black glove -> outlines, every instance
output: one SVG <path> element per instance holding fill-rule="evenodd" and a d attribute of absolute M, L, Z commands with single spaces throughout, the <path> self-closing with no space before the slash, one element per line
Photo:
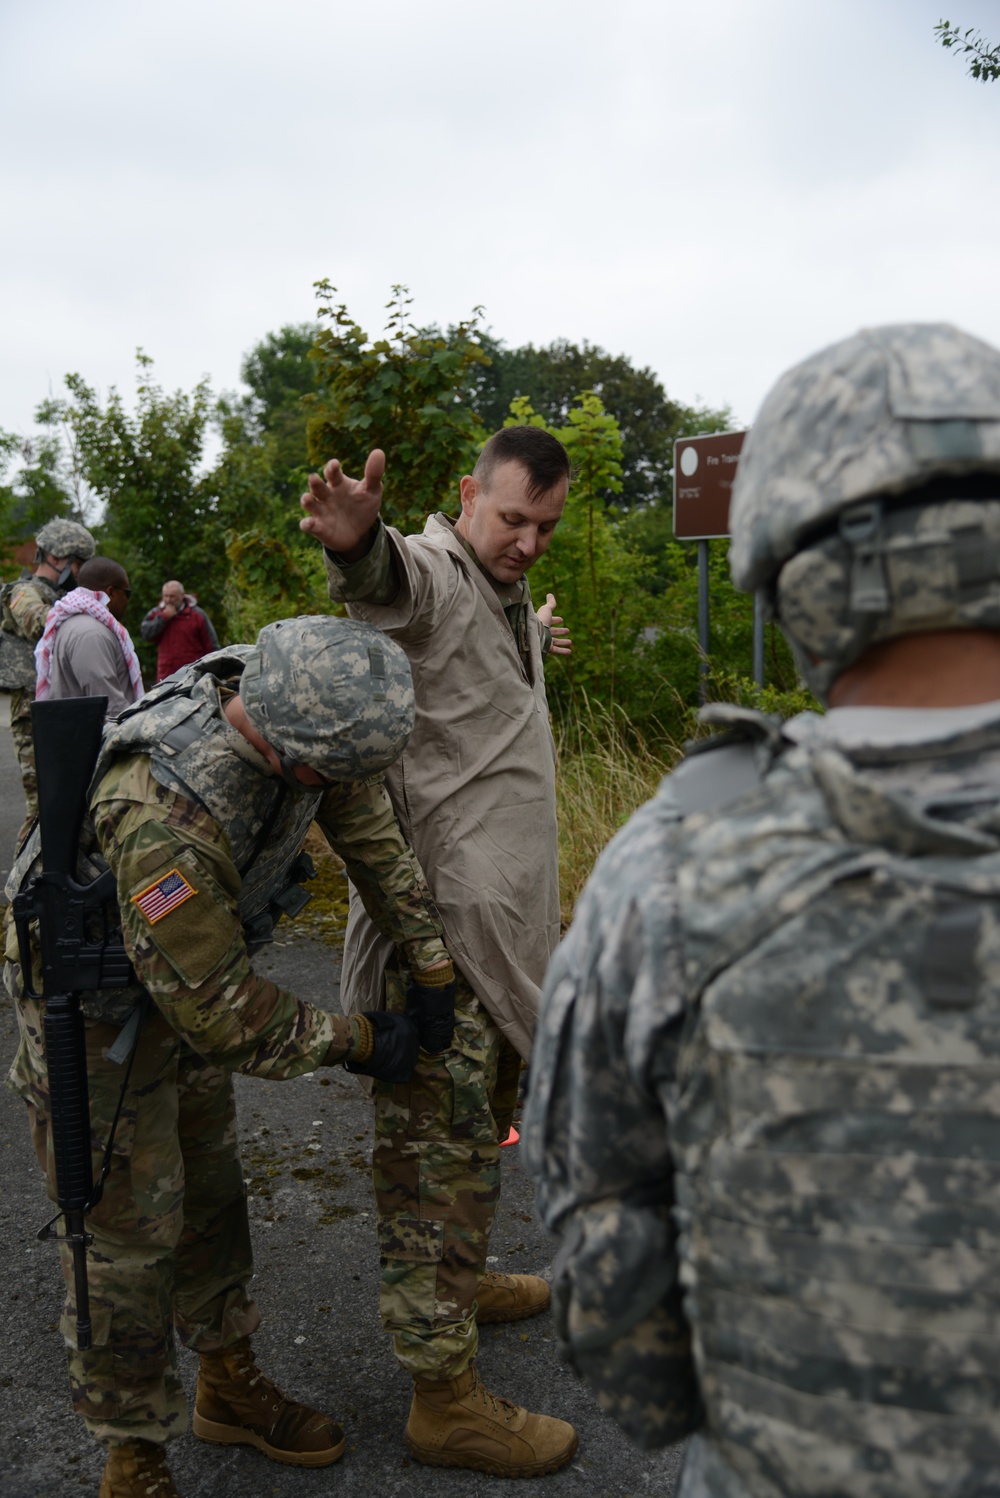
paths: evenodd
<path fill-rule="evenodd" d="M 367 1011 L 364 1016 L 371 1026 L 373 1034 L 373 1049 L 371 1055 L 363 1062 L 349 1060 L 344 1063 L 347 1070 L 358 1074 L 369 1075 L 379 1080 L 391 1083 L 402 1083 L 409 1080 L 417 1061 L 420 1039 L 416 1024 L 410 1016 L 384 1011 Z"/>
<path fill-rule="evenodd" d="M 431 1053 L 439 1053 L 451 1047 L 454 1029 L 454 1009 L 457 986 L 455 980 L 440 986 L 425 986 L 413 979 L 407 989 L 407 1013 L 416 1022 L 422 1048 Z"/>

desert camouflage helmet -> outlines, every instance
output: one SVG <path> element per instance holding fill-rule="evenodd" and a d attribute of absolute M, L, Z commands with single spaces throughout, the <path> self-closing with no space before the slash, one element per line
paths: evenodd
<path fill-rule="evenodd" d="M 865 330 L 818 353 L 784 374 L 766 397 L 742 451 L 732 495 L 730 567 L 735 585 L 748 592 L 770 581 L 806 537 L 835 522 L 844 510 L 869 497 L 897 495 L 941 477 L 987 471 L 1000 474 L 1000 351 L 948 324 L 906 324 Z"/>
<path fill-rule="evenodd" d="M 95 555 L 96 545 L 93 537 L 81 524 L 66 518 L 56 517 L 41 527 L 35 536 L 36 546 L 40 554 L 85 561 Z"/>
<path fill-rule="evenodd" d="M 287 779 L 293 764 L 307 765 L 330 780 L 348 780 L 376 773 L 396 761 L 405 746 L 414 724 L 414 695 L 408 660 L 398 645 L 374 627 L 353 620 L 326 616 L 304 616 L 267 625 L 260 633 L 241 677 L 240 694 L 252 725 L 282 757 Z"/>

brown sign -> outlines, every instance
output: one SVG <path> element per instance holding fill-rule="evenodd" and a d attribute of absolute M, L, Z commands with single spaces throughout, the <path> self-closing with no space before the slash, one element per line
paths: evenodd
<path fill-rule="evenodd" d="M 729 536 L 729 509 L 731 490 L 746 430 L 680 439 L 674 443 L 674 535 L 679 539 L 709 539 Z"/>

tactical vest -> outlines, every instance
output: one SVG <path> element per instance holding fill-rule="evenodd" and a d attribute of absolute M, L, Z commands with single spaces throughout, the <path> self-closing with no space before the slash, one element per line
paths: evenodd
<path fill-rule="evenodd" d="M 295 914 L 307 901 L 299 881 L 308 871 L 298 866 L 300 850 L 322 794 L 322 789 L 294 791 L 282 779 L 261 774 L 258 754 L 222 715 L 219 681 L 240 675 L 251 646 L 237 646 L 215 652 L 179 671 L 126 710 L 105 734 L 92 786 L 96 788 L 116 757 L 138 753 L 148 754 L 151 773 L 159 784 L 200 802 L 228 834 L 233 861 L 243 880 L 238 906 L 251 951 L 272 939 L 274 922 L 282 913 Z"/>
<path fill-rule="evenodd" d="M 119 756 L 147 754 L 152 775 L 160 784 L 201 803 L 229 835 L 232 858 L 243 880 L 238 904 L 250 953 L 272 940 L 274 923 L 282 914 L 295 915 L 309 899 L 300 882 L 312 874 L 311 860 L 299 852 L 323 791 L 293 791 L 282 779 L 261 775 L 257 753 L 221 715 L 220 680 L 238 677 L 251 646 L 236 646 L 212 654 L 173 676 L 128 709 L 106 730 L 91 787 L 91 794 Z M 82 1006 L 87 1017 L 121 1024 L 143 990 L 135 984 L 128 989 L 85 994 Z M 40 868 L 40 840 L 37 826 L 17 856 L 7 887 L 9 896 L 24 886 Z M 97 848 L 92 823 L 88 817 L 81 832 L 76 878 L 88 883 L 108 866 Z"/>
<path fill-rule="evenodd" d="M 694 1441 L 680 1490 L 683 1495 L 848 1495 L 853 1498 L 939 1498 L 1000 1491 L 1000 806 L 971 806 L 964 772 L 954 775 L 938 806 L 925 806 L 832 748 L 785 748 L 767 775 L 745 777 L 742 791 L 722 811 L 688 815 L 679 831 L 679 900 L 690 1010 L 668 1106 L 686 1310 L 691 1322 L 707 1424 Z"/>
<path fill-rule="evenodd" d="M 45 580 L 37 577 L 19 579 L 0 588 L 0 691 L 35 691 L 36 669 L 34 655 L 34 644 L 22 635 L 10 607 L 10 599 L 14 591 L 27 587 L 33 588 L 50 608 L 57 600 L 60 593 Z"/>

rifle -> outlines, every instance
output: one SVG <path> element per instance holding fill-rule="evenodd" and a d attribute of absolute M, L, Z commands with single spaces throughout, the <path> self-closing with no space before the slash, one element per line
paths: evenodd
<path fill-rule="evenodd" d="M 85 1227 L 85 1216 L 98 1203 L 110 1165 L 111 1139 L 106 1148 L 100 1177 L 95 1187 L 93 1172 L 84 1020 L 80 1005 L 83 990 L 127 987 L 134 975 L 119 933 L 109 927 L 108 910 L 117 910 L 115 877 L 110 869 L 86 886 L 76 882 L 78 845 L 88 789 L 99 750 L 107 704 L 105 696 L 32 702 L 31 712 L 37 774 L 42 871 L 12 902 L 25 997 L 45 999 L 44 1034 L 59 1213 L 37 1234 L 70 1245 L 73 1254 L 78 1348 L 86 1351 L 92 1343 L 85 1249 L 92 1240 Z M 41 993 L 34 990 L 30 924 L 38 922 L 42 980 Z M 112 1140 L 128 1082 L 127 1072 L 111 1133 Z M 67 1229 L 61 1238 L 52 1228 L 62 1215 Z"/>

